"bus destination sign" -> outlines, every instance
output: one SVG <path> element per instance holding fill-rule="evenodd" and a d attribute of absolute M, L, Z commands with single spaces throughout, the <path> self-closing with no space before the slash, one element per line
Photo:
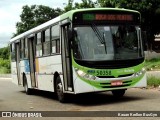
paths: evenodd
<path fill-rule="evenodd" d="M 83 20 L 91 21 L 95 20 L 99 21 L 100 20 L 105 21 L 103 20 L 114 21 L 133 21 L 133 15 L 127 14 L 83 14 Z"/>

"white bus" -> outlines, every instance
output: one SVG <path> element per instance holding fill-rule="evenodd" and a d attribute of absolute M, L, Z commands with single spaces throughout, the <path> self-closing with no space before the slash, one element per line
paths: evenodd
<path fill-rule="evenodd" d="M 23 33 L 10 40 L 11 54 L 11 70 L 13 82 L 24 87 L 27 94 L 30 94 L 32 89 L 56 92 L 60 102 L 64 102 L 66 98 L 66 93 L 74 94 L 104 91 L 112 91 L 113 95 L 118 96 L 123 96 L 126 89 L 134 87 L 146 87 L 146 75 L 144 67 L 144 55 L 142 45 L 140 23 L 140 13 L 136 11 L 124 9 L 112 8 L 93 8 L 89 9 L 79 9 L 70 11 L 34 28 Z"/>

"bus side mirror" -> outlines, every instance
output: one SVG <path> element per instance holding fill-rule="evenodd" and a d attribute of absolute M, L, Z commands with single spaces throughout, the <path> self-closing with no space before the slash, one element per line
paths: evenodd
<path fill-rule="evenodd" d="M 69 28 L 68 31 L 68 39 L 70 42 L 73 36 L 72 33 L 73 33 L 71 28 Z"/>

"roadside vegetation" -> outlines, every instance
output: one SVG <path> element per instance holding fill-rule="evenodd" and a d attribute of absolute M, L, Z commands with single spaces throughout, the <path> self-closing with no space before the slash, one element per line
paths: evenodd
<path fill-rule="evenodd" d="M 160 86 L 160 78 L 158 78 L 154 76 L 149 76 L 151 77 L 147 77 L 147 83 L 148 87 L 146 88 L 156 88 Z"/>
<path fill-rule="evenodd" d="M 147 71 L 154 70 L 160 70 L 160 58 L 152 58 L 154 59 L 146 60 L 145 63 L 145 67 Z"/>
<path fill-rule="evenodd" d="M 5 48 L 0 48 L 0 74 L 7 74 L 11 72 L 11 71 L 10 68 L 11 70 L 10 65 L 10 61 L 9 48 L 7 47 L 3 47 Z"/>
<path fill-rule="evenodd" d="M 160 71 L 160 58 L 152 58 L 154 59 L 146 60 L 145 65 L 146 70 L 149 71 Z M 155 76 L 148 76 L 147 79 L 147 83 L 148 87 L 146 88 L 156 88 L 160 86 L 160 78 L 159 78 Z"/>

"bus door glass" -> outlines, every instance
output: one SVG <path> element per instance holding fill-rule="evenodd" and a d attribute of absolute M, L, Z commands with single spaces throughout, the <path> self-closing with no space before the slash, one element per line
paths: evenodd
<path fill-rule="evenodd" d="M 62 49 L 62 60 L 63 72 L 64 88 L 66 91 L 73 91 L 73 83 L 72 72 L 71 61 L 71 57 L 70 42 L 68 40 L 68 32 L 69 26 L 67 23 L 66 25 L 62 25 L 61 28 L 61 33 Z"/>
<path fill-rule="evenodd" d="M 32 87 L 36 87 L 36 83 L 35 72 L 35 46 L 34 42 L 35 44 L 34 37 L 30 37 L 32 38 L 28 38 L 28 47 L 29 51 L 28 49 L 29 53 L 29 60 L 30 70 L 31 84 Z"/>
<path fill-rule="evenodd" d="M 18 84 L 21 85 L 22 83 L 21 75 L 20 68 L 21 64 L 20 66 L 20 43 L 19 42 L 15 44 L 16 52 L 16 64 L 17 72 Z"/>

